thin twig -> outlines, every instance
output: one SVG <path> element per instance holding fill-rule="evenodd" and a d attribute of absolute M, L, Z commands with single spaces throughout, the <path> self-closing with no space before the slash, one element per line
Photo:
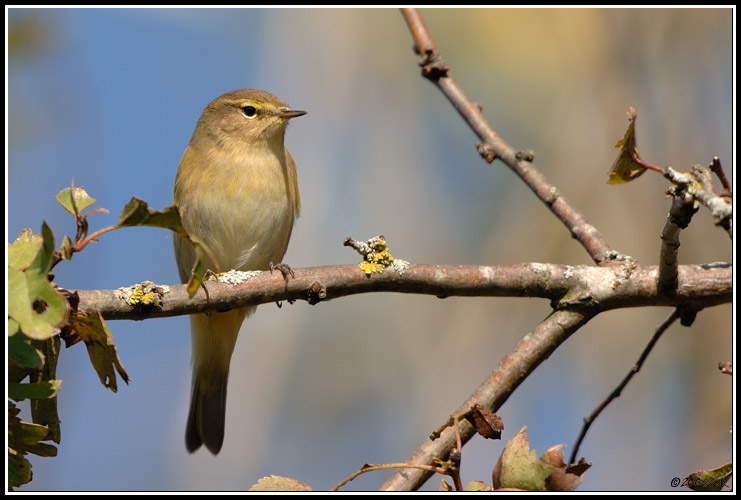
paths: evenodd
<path fill-rule="evenodd" d="M 515 172 L 536 195 L 569 230 L 574 238 L 578 240 L 598 266 L 610 262 L 611 249 L 601 233 L 593 226 L 587 222 L 586 218 L 566 201 L 531 162 L 532 155 L 523 153 L 515 149 L 504 140 L 484 116 L 480 107 L 470 99 L 450 74 L 448 66 L 444 63 L 433 42 L 418 11 L 414 9 L 401 9 L 414 38 L 417 49 L 422 57 L 423 75 L 439 88 L 482 141 L 478 148 L 480 153 L 489 163 L 498 157 Z"/>
<path fill-rule="evenodd" d="M 620 396 L 622 391 L 630 381 L 634 375 L 638 373 L 650 352 L 661 336 L 671 325 L 674 321 L 680 317 L 680 311 L 678 307 L 658 326 L 649 342 L 644 349 L 638 360 L 623 380 L 612 392 L 589 416 L 584 419 L 584 424 L 575 445 L 568 464 L 575 464 L 576 457 L 582 442 L 587 432 L 592 424 L 603 410 L 615 399 Z"/>
<path fill-rule="evenodd" d="M 732 188 L 730 184 L 722 167 L 719 157 L 715 156 L 709 166 L 710 170 L 718 177 L 724 190 L 727 191 L 728 195 L 732 195 Z"/>
<path fill-rule="evenodd" d="M 87 236 L 83 239 L 75 242 L 71 247 L 71 253 L 73 254 L 82 251 L 90 242 L 94 241 L 103 234 L 119 229 L 119 225 L 115 225 L 102 228 Z M 56 249 L 53 254 L 51 265 L 52 269 L 60 262 L 64 259 L 60 249 Z M 78 235 L 79 237 L 79 230 Z"/>
<path fill-rule="evenodd" d="M 644 168 L 650 170 L 652 170 L 659 173 L 663 173 L 663 169 L 659 167 L 646 162 L 640 159 L 637 155 L 633 154 L 631 156 L 633 160 Z"/>
<path fill-rule="evenodd" d="M 331 491 L 338 491 L 341 487 L 350 482 L 359 476 L 368 472 L 391 469 L 398 469 L 409 468 L 423 470 L 428 472 L 431 474 L 437 473 L 445 475 L 449 475 L 442 467 L 438 467 L 429 465 L 413 465 L 405 463 L 390 463 L 388 464 L 366 464 L 358 471 L 352 474 L 328 490 Z"/>

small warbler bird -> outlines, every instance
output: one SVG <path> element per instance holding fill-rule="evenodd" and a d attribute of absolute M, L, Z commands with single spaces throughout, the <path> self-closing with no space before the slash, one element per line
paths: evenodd
<path fill-rule="evenodd" d="M 202 114 L 181 160 L 174 187 L 174 205 L 178 208 L 185 231 L 205 242 L 213 253 L 216 263 L 206 263 L 214 273 L 231 270 L 264 270 L 283 259 L 300 206 L 295 162 L 284 146 L 284 133 L 289 120 L 307 113 L 291 109 L 279 98 L 262 90 L 242 89 L 224 94 L 207 105 Z M 185 437 L 186 449 L 192 454 L 203 444 L 215 455 L 219 453 L 224 438 L 227 383 L 231 357 L 242 322 L 246 316 L 254 311 L 253 307 L 190 316 L 192 344 L 192 392 Z M 174 244 L 175 254 L 181 280 L 188 282 L 197 257 L 190 242 L 176 234 Z"/>

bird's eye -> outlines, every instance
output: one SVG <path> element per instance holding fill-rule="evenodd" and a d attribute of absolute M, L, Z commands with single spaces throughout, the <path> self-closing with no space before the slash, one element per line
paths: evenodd
<path fill-rule="evenodd" d="M 254 106 L 248 105 L 246 105 L 241 108 L 243 114 L 246 118 L 251 119 L 255 118 L 257 115 L 257 110 Z"/>

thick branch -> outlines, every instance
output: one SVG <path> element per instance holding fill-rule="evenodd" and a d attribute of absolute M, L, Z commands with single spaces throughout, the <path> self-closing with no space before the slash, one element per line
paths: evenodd
<path fill-rule="evenodd" d="M 185 285 L 152 288 L 169 289 L 155 301 L 156 305 L 129 305 L 121 290 L 80 290 L 70 293 L 79 300 L 72 300 L 81 312 L 101 312 L 105 319 L 127 319 L 136 320 L 224 310 L 279 301 L 305 300 L 312 304 L 348 295 L 372 292 L 393 292 L 435 295 L 439 297 L 456 296 L 483 296 L 534 297 L 550 299 L 555 307 L 560 309 L 577 305 L 593 307 L 598 311 L 625 307 L 656 306 L 684 307 L 696 310 L 732 301 L 732 264 L 689 265 L 679 266 L 679 283 L 676 294 L 669 296 L 657 292 L 657 266 L 638 266 L 628 262 L 621 266 L 569 266 L 537 263 L 490 266 L 454 266 L 411 264 L 400 274 L 389 266 L 382 274 L 367 275 L 354 265 L 294 269 L 295 276 L 286 282 L 280 273 L 262 272 L 238 285 L 207 280 L 192 300 L 188 297 Z"/>
<path fill-rule="evenodd" d="M 578 240 L 597 264 L 608 263 L 613 252 L 601 233 L 587 221 L 585 217 L 565 200 L 532 163 L 532 154 L 516 150 L 499 135 L 483 114 L 480 106 L 470 100 L 464 91 L 450 74 L 449 69 L 436 49 L 420 15 L 416 9 L 401 9 L 415 40 L 417 50 L 422 57 L 421 63 L 423 75 L 438 87 L 482 141 L 479 145 L 479 153 L 490 163 L 498 157 L 517 174 L 536 195 L 569 230 L 574 238 Z"/>

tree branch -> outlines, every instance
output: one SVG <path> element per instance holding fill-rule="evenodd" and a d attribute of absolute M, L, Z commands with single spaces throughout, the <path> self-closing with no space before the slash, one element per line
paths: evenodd
<path fill-rule="evenodd" d="M 600 232 L 593 226 L 587 222 L 586 218 L 565 200 L 532 163 L 533 153 L 516 150 L 503 139 L 484 116 L 480 106 L 470 100 L 464 91 L 450 74 L 449 69 L 438 52 L 417 9 L 401 9 L 415 41 L 417 51 L 421 56 L 422 74 L 439 88 L 482 141 L 478 146 L 480 154 L 490 163 L 498 157 L 517 174 L 536 195 L 569 230 L 574 238 L 581 243 L 595 263 L 599 265 L 609 263 L 614 253 Z"/>
<path fill-rule="evenodd" d="M 685 190 L 680 190 L 673 198 L 668 218 L 660 236 L 662 241 L 659 261 L 658 288 L 661 294 L 670 295 L 674 293 L 678 285 L 678 250 L 680 245 L 679 236 L 681 230 L 687 228 L 693 215 L 698 209 L 692 196 L 687 194 Z"/>
<path fill-rule="evenodd" d="M 699 202 L 710 210 L 716 225 L 724 228 L 732 240 L 733 234 L 732 221 L 733 211 L 732 200 L 729 192 L 725 194 L 719 195 L 714 193 L 711 186 L 704 186 L 707 182 L 700 182 L 697 180 L 703 176 L 697 174 L 702 170 L 702 166 L 696 166 L 691 169 L 691 173 L 686 173 L 678 172 L 668 166 L 664 171 L 664 177 L 676 185 L 678 189 L 685 190 L 689 193 Z"/>
<path fill-rule="evenodd" d="M 389 266 L 382 274 L 367 275 L 356 265 L 332 266 L 293 269 L 295 276 L 286 282 L 280 273 L 261 272 L 239 284 L 208 280 L 192 299 L 188 298 L 186 285 L 158 286 L 151 283 L 135 296 L 157 294 L 156 298 L 145 303 L 131 300 L 132 289 L 67 291 L 73 306 L 81 313 L 100 312 L 106 320 L 124 319 L 137 320 L 225 310 L 280 301 L 305 300 L 311 304 L 353 294 L 373 292 L 392 292 L 434 295 L 442 298 L 450 296 L 533 297 L 550 299 L 555 309 L 577 305 L 593 307 L 600 311 L 626 307 L 657 306 L 685 307 L 696 310 L 732 301 L 732 264 L 679 265 L 679 284 L 676 294 L 667 296 L 657 292 L 657 266 L 638 266 L 629 262 L 620 267 L 572 266 L 533 263 L 512 265 L 474 266 L 411 264 L 400 274 Z"/>
<path fill-rule="evenodd" d="M 491 412 L 496 412 L 525 378 L 560 345 L 597 313 L 592 310 L 574 309 L 555 311 L 524 337 L 512 351 L 500 361 L 498 368 L 487 377 L 471 396 L 455 413 L 459 413 L 471 408 L 475 404 Z M 415 465 L 433 465 L 437 459 L 445 460 L 450 452 L 456 445 L 456 429 L 451 426 L 445 428 L 434 442 L 429 437 L 405 462 Z M 403 491 L 416 490 L 430 477 L 431 473 L 423 470 L 415 469 L 402 469 L 393 474 L 380 489 L 386 491 Z M 458 429 L 461 441 L 465 444 L 475 433 L 474 427 L 464 418 L 459 423 Z"/>

